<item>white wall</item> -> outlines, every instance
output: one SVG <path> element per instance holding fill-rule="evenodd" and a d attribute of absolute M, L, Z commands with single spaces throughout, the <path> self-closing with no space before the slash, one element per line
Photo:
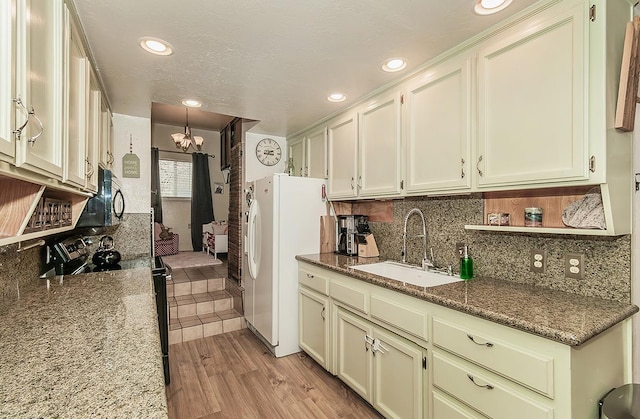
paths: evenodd
<path fill-rule="evenodd" d="M 247 132 L 245 137 L 244 154 L 244 174 L 245 182 L 248 182 L 268 176 L 274 173 L 281 173 L 285 171 L 287 155 L 287 151 L 286 138 L 275 136 L 249 132 Z M 257 145 L 260 140 L 267 137 L 276 141 L 280 146 L 282 150 L 282 158 L 279 163 L 273 166 L 266 166 L 259 162 L 256 156 L 255 150 Z"/>
<path fill-rule="evenodd" d="M 229 185 L 223 184 L 224 194 L 213 194 L 214 183 L 223 183 L 224 179 L 220 170 L 220 133 L 215 131 L 192 129 L 192 135 L 198 135 L 204 137 L 204 143 L 201 151 L 215 157 L 209 159 L 209 167 L 213 201 L 214 215 L 216 220 L 228 220 L 229 192 Z M 174 199 L 163 197 L 163 224 L 171 228 L 172 232 L 180 234 L 179 250 L 184 251 L 192 250 L 191 235 L 190 207 L 191 203 L 190 199 Z M 174 160 L 191 161 L 192 148 L 185 154 L 175 147 L 171 134 L 184 131 L 184 126 L 176 126 L 161 124 L 152 124 L 151 146 L 157 147 L 161 150 L 178 151 L 179 153 L 160 152 L 160 157 Z"/>
<path fill-rule="evenodd" d="M 113 114 L 114 150 L 114 162 L 113 171 L 120 181 L 125 199 L 125 213 L 149 213 L 151 204 L 150 199 L 150 185 L 151 173 L 150 158 L 151 136 L 151 119 L 119 114 Z M 129 153 L 129 145 L 130 135 L 132 139 L 133 151 L 140 160 L 140 178 L 123 178 L 122 173 L 122 159 L 124 155 Z"/>

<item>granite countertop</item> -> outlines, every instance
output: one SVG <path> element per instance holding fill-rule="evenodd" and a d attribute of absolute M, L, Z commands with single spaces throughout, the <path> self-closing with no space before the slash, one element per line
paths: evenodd
<path fill-rule="evenodd" d="M 17 299 L 0 300 L 0 417 L 97 417 L 120 418 L 167 418 L 167 410 L 162 361 L 153 286 L 149 267 L 117 271 L 66 276 L 62 284 L 57 280 L 52 280 L 49 291 L 43 279 Z"/>
<path fill-rule="evenodd" d="M 295 257 L 300 261 L 315 265 L 387 288 L 395 290 L 437 304 L 492 321 L 568 345 L 577 346 L 638 312 L 638 307 L 632 304 L 578 295 L 509 281 L 484 278 L 478 278 L 429 288 L 407 285 L 398 281 L 353 269 L 351 266 L 382 261 L 377 258 L 366 258 L 351 257 L 329 253 L 301 255 Z"/>

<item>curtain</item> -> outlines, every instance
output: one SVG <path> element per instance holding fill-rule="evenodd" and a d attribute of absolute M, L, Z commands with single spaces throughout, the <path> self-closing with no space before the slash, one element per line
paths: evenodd
<path fill-rule="evenodd" d="M 209 169 L 209 159 L 207 154 L 197 153 L 192 153 L 192 186 L 191 209 L 191 238 L 194 251 L 202 251 L 202 233 L 203 235 L 202 225 L 214 221 L 213 207 Z"/>
<path fill-rule="evenodd" d="M 159 161 L 159 152 L 158 148 L 151 148 L 151 206 L 154 211 L 154 222 L 162 223 L 163 216 L 162 211 L 162 201 L 160 184 Z"/>

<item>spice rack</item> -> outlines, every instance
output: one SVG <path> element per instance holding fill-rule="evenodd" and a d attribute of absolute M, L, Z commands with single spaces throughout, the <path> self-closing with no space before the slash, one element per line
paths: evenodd
<path fill-rule="evenodd" d="M 538 234 L 559 234 L 605 236 L 616 236 L 630 233 L 630 209 L 623 206 L 624 200 L 618 202 L 613 198 L 608 184 L 603 184 L 599 186 L 602 198 L 606 225 L 606 229 L 584 229 L 565 226 L 562 221 L 562 212 L 570 203 L 581 199 L 595 186 L 566 187 L 494 192 L 483 192 L 484 209 L 483 214 L 484 225 L 465 225 L 465 230 L 471 230 L 505 232 L 518 232 Z M 539 207 L 543 209 L 542 227 L 525 227 L 524 209 L 528 207 Z M 487 216 L 491 213 L 510 213 L 510 226 L 487 225 Z"/>

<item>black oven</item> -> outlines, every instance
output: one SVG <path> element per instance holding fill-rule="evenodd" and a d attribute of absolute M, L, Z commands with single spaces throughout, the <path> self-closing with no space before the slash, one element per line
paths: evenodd
<path fill-rule="evenodd" d="M 165 384 L 169 384 L 170 380 L 169 363 L 168 351 L 169 351 L 168 327 L 169 321 L 169 314 L 167 301 L 166 284 L 167 278 L 171 278 L 170 268 L 163 263 L 161 256 L 155 256 L 152 269 L 152 273 L 156 299 L 157 312 L 163 364 L 165 380 Z"/>

